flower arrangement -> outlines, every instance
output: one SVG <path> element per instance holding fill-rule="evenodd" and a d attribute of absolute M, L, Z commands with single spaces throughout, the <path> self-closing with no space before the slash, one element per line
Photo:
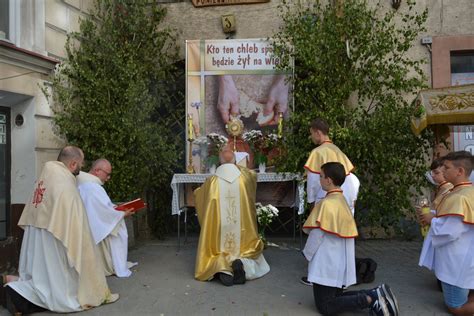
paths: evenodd
<path fill-rule="evenodd" d="M 256 205 L 256 210 L 258 226 L 259 234 L 260 238 L 266 243 L 265 234 L 265 230 L 268 225 L 272 222 L 274 218 L 278 216 L 279 212 L 277 208 L 270 204 L 263 206 L 261 203 L 257 202 Z"/>
<path fill-rule="evenodd" d="M 277 144 L 279 140 L 277 134 L 273 133 L 265 134 L 261 132 L 263 131 L 257 130 L 253 130 L 246 132 L 242 135 L 242 139 L 248 143 L 254 153 L 254 160 L 256 164 L 260 164 L 264 163 L 266 164 L 268 159 L 267 156 L 268 152 L 274 148 Z"/>
<path fill-rule="evenodd" d="M 226 144 L 227 144 L 228 140 L 225 136 L 215 133 L 211 133 L 207 135 L 208 143 L 208 151 L 209 153 L 207 161 L 210 166 L 215 165 L 217 165 L 219 161 L 219 153 Z"/>

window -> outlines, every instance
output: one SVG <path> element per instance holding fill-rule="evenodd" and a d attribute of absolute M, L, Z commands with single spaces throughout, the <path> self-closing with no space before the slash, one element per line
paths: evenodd
<path fill-rule="evenodd" d="M 19 36 L 20 35 L 16 33 L 20 30 L 20 26 L 17 24 L 20 20 L 19 17 L 21 1 L 13 0 L 0 0 L 0 40 L 5 40 L 15 44 Z"/>
<path fill-rule="evenodd" d="M 453 86 L 470 84 L 474 84 L 474 51 L 451 51 L 450 55 L 451 73 L 451 85 Z"/>
<path fill-rule="evenodd" d="M 0 0 L 0 40 L 5 39 L 10 39 L 10 18 L 9 20 L 10 12 L 10 0 Z"/>

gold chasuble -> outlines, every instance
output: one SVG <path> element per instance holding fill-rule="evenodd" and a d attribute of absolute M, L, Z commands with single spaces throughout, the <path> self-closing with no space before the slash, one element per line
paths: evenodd
<path fill-rule="evenodd" d="M 335 145 L 330 141 L 326 141 L 311 151 L 310 155 L 304 166 L 305 169 L 313 173 L 319 174 L 321 170 L 321 166 L 326 163 L 331 162 L 340 162 L 344 167 L 347 176 L 354 168 L 351 162 L 345 154 Z"/>
<path fill-rule="evenodd" d="M 303 231 L 309 235 L 310 229 L 320 229 L 327 233 L 335 235 L 342 238 L 354 238 L 358 236 L 356 224 L 345 198 L 342 193 L 342 190 L 332 190 L 327 193 L 326 197 L 316 204 L 305 222 L 303 226 Z"/>
<path fill-rule="evenodd" d="M 215 175 L 207 179 L 203 185 L 194 191 L 197 215 L 201 227 L 195 267 L 195 279 L 202 281 L 207 281 L 213 278 L 216 273 L 233 274 L 231 265 L 234 260 L 240 258 L 257 259 L 262 252 L 264 245 L 258 236 L 255 205 L 256 195 L 256 173 L 244 167 L 238 167 L 233 164 L 224 164 L 217 169 Z"/>
<path fill-rule="evenodd" d="M 435 197 L 432 203 L 431 209 L 436 210 L 439 204 L 443 198 L 445 194 L 446 194 L 451 190 L 453 189 L 453 185 L 449 182 L 445 181 L 437 186 L 435 193 Z"/>
<path fill-rule="evenodd" d="M 436 210 L 437 212 L 436 217 L 451 216 L 458 216 L 462 217 L 463 222 L 469 224 L 474 224 L 474 188 L 471 182 L 466 182 L 455 185 L 450 192 L 444 195 Z"/>
<path fill-rule="evenodd" d="M 79 277 L 77 299 L 82 308 L 86 309 L 106 303 L 110 298 L 110 292 L 108 288 L 102 266 L 97 259 L 86 213 L 81 198 L 77 189 L 75 177 L 61 161 L 51 161 L 46 163 L 36 185 L 32 200 L 26 205 L 18 224 L 20 227 L 31 226 L 46 230 L 65 246 L 69 264 L 77 271 Z"/>

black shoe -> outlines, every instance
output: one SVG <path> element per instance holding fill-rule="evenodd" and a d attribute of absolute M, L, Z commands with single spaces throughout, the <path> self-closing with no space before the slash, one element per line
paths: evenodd
<path fill-rule="evenodd" d="M 226 286 L 232 286 L 234 284 L 233 281 L 234 276 L 224 273 L 219 273 L 219 278 L 222 284 Z"/>
<path fill-rule="evenodd" d="M 386 284 L 382 284 L 380 287 L 385 298 L 390 315 L 394 316 L 398 316 L 399 314 L 399 309 L 397 300 L 390 287 Z"/>
<path fill-rule="evenodd" d="M 377 268 L 377 263 L 372 259 L 368 258 L 364 260 L 366 260 L 367 268 L 366 274 L 363 276 L 362 281 L 364 283 L 372 283 L 375 279 L 375 272 Z"/>
<path fill-rule="evenodd" d="M 370 309 L 370 315 L 381 316 L 390 316 L 386 301 L 382 293 L 382 290 L 380 286 L 378 287 L 373 289 L 367 292 L 367 296 L 368 295 L 371 297 L 372 301 L 369 307 Z"/>
<path fill-rule="evenodd" d="M 307 277 L 303 277 L 300 279 L 300 283 L 301 283 L 308 286 L 312 286 L 313 285 L 310 281 L 309 282 Z"/>
<path fill-rule="evenodd" d="M 233 273 L 234 273 L 233 282 L 235 284 L 245 284 L 246 280 L 245 270 L 244 270 L 242 261 L 239 259 L 237 259 L 233 261 L 232 265 Z"/>
<path fill-rule="evenodd" d="M 356 258 L 356 283 L 359 284 L 364 283 L 364 276 L 366 275 L 368 268 L 368 266 L 365 260 L 365 259 Z"/>

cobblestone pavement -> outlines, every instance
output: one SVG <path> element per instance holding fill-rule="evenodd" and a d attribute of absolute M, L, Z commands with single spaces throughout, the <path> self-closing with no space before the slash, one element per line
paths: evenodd
<path fill-rule="evenodd" d="M 248 282 L 244 285 L 225 287 L 216 281 L 200 282 L 193 279 L 195 252 L 198 238 L 193 237 L 177 252 L 177 242 L 173 237 L 163 241 L 148 241 L 139 245 L 129 253 L 130 260 L 140 262 L 129 279 L 107 278 L 112 291 L 120 294 L 120 299 L 116 303 L 103 306 L 81 313 L 81 315 L 260 315 L 317 315 L 311 287 L 300 284 L 299 279 L 306 271 L 306 263 L 298 248 L 300 243 L 291 239 L 270 239 L 271 245 L 263 252 L 271 267 L 270 273 L 260 279 Z M 422 242 L 413 242 L 378 240 L 358 241 L 356 251 L 357 257 L 372 257 L 378 264 L 375 283 L 352 287 L 350 289 L 371 288 L 382 282 L 390 284 L 398 299 L 402 315 L 448 315 L 443 305 L 442 293 L 437 290 L 436 281 L 431 272 L 417 265 Z M 368 315 L 367 311 L 357 313 L 351 313 L 345 315 Z M 0 316 L 7 315 L 6 311 L 0 308 Z M 41 313 L 40 315 L 58 315 L 54 313 Z"/>

